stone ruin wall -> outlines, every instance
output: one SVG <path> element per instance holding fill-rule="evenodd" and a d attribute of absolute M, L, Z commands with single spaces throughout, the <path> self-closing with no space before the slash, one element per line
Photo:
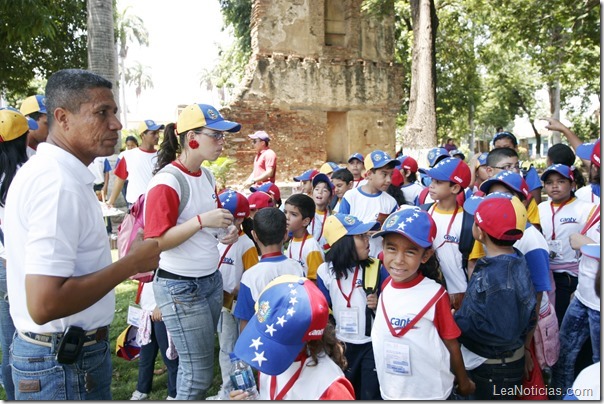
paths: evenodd
<path fill-rule="evenodd" d="M 396 118 L 402 101 L 402 67 L 393 63 L 393 17 L 380 18 L 361 16 L 361 0 L 254 0 L 252 16 L 252 39 L 253 55 L 247 67 L 244 83 L 233 102 L 223 110 L 224 115 L 240 122 L 243 126 L 239 133 L 231 136 L 223 154 L 237 160 L 236 169 L 232 171 L 227 185 L 239 185 L 251 172 L 255 153 L 247 135 L 257 130 L 266 130 L 271 136 L 270 146 L 278 155 L 277 183 L 290 182 L 294 176 L 309 168 L 317 168 L 327 160 L 344 163 L 352 152 L 368 153 L 377 147 L 394 154 Z M 325 18 L 326 2 L 340 10 L 340 26 L 345 32 L 339 36 L 340 46 L 325 46 Z"/>

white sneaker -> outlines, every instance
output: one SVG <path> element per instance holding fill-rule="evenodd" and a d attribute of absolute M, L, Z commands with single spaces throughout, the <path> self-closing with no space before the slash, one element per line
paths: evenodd
<path fill-rule="evenodd" d="M 131 400 L 145 400 L 149 398 L 148 394 L 139 392 L 138 390 L 135 390 L 132 395 L 130 399 Z"/>
<path fill-rule="evenodd" d="M 168 396 L 166 399 L 167 400 L 177 400 L 175 399 L 177 398 L 173 397 Z"/>
<path fill-rule="evenodd" d="M 205 400 L 221 400 L 221 396 L 219 395 L 213 395 L 215 396 L 210 396 L 205 398 Z"/>

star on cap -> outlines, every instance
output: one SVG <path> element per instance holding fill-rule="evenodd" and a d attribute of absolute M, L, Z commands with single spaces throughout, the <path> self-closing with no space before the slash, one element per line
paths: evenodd
<path fill-rule="evenodd" d="M 292 316 L 293 316 L 293 315 L 295 312 L 294 308 L 292 307 L 290 307 L 287 311 L 287 315 Z"/>
<path fill-rule="evenodd" d="M 296 297 L 292 297 L 289 301 L 289 304 L 295 305 L 294 304 L 298 303 L 297 299 Z"/>
<path fill-rule="evenodd" d="M 406 220 L 406 222 L 413 222 L 414 219 L 412 217 L 408 217 Z"/>
<path fill-rule="evenodd" d="M 267 327 L 265 333 L 270 333 L 270 334 L 272 338 L 273 334 L 276 330 L 273 326 L 273 324 L 269 324 L 271 325 L 267 325 Z"/>
<path fill-rule="evenodd" d="M 281 326 L 282 327 L 285 325 L 283 324 L 287 322 L 287 320 L 285 320 L 285 316 L 280 316 L 282 317 L 278 317 L 278 319 L 277 324 Z"/>
<path fill-rule="evenodd" d="M 257 350 L 258 350 L 260 345 L 264 345 L 263 344 L 260 340 L 261 340 L 261 337 L 256 338 L 258 339 L 252 339 L 252 344 L 248 347 L 254 347 L 256 351 Z"/>
<path fill-rule="evenodd" d="M 407 225 L 403 222 L 402 222 L 398 225 L 398 229 L 400 230 L 404 230 L 406 226 Z"/>
<path fill-rule="evenodd" d="M 268 361 L 268 359 L 264 357 L 264 353 L 265 351 L 260 352 L 262 353 L 255 352 L 255 357 L 251 360 L 258 362 L 258 367 L 261 367 L 263 361 Z"/>
<path fill-rule="evenodd" d="M 418 213 L 414 213 L 413 216 L 413 217 L 418 218 L 419 216 L 419 214 Z"/>
<path fill-rule="evenodd" d="M 290 291 L 290 294 L 295 295 L 297 294 L 297 290 L 293 289 Z"/>

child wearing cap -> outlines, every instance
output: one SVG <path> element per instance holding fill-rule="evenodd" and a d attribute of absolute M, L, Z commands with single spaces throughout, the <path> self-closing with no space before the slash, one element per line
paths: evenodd
<path fill-rule="evenodd" d="M 560 392 L 566 392 L 572 383 L 581 347 L 590 337 L 593 356 L 593 362 L 600 362 L 601 323 L 600 314 L 601 301 L 596 289 L 601 284 L 595 276 L 599 273 L 600 263 L 600 241 L 601 233 L 599 212 L 596 212 L 596 216 L 586 224 L 580 233 L 571 234 L 570 243 L 573 250 L 578 250 L 582 253 L 579 263 L 578 285 L 561 324 L 560 333 L 560 355 L 553 369 L 552 387 L 560 388 Z M 594 396 L 588 399 L 596 399 Z"/>
<path fill-rule="evenodd" d="M 220 349 L 219 354 L 219 359 L 222 376 L 222 383 L 221 390 L 218 394 L 219 398 L 229 382 L 230 359 L 229 355 L 232 351 L 238 335 L 238 324 L 232 312 L 235 301 L 239 291 L 241 278 L 243 273 L 258 263 L 258 255 L 254 242 L 242 231 L 241 226 L 245 218 L 249 217 L 250 212 L 249 203 L 244 195 L 229 188 L 220 194 L 219 198 L 223 207 L 231 212 L 234 218 L 233 224 L 237 227 L 239 236 L 236 242 L 231 244 L 218 243 L 220 258 L 218 269 L 222 275 L 223 285 L 223 305 L 217 331 Z"/>
<path fill-rule="evenodd" d="M 258 263 L 243 273 L 240 284 L 240 288 L 233 314 L 235 318 L 239 320 L 239 329 L 243 330 L 254 314 L 254 306 L 260 294 L 269 282 L 281 275 L 289 274 L 299 276 L 304 276 L 302 267 L 298 262 L 283 255 L 282 251 L 287 232 L 285 214 L 276 208 L 272 207 L 259 210 L 253 219 L 253 236 L 262 253 Z"/>
<path fill-rule="evenodd" d="M 287 232 L 291 238 L 287 248 L 286 255 L 291 259 L 297 260 L 303 268 L 306 277 L 312 280 L 316 280 L 318 267 L 324 262 L 324 256 L 323 249 L 315 237 L 308 232 L 312 219 L 315 218 L 315 203 L 312 198 L 304 194 L 293 194 L 285 201 L 285 214 L 287 222 Z"/>
<path fill-rule="evenodd" d="M 503 171 L 512 171 L 521 174 L 519 161 L 517 152 L 514 149 L 506 147 L 500 147 L 490 151 L 487 156 L 487 166 L 486 168 L 489 179 Z M 528 221 L 538 229 L 541 230 L 541 226 L 538 208 L 537 207 L 538 204 L 531 191 L 531 186 L 527 183 L 528 189 L 531 194 L 524 199 L 525 208 L 526 207 L 528 216 L 527 217 Z M 541 189 L 540 183 L 538 187 L 533 186 L 533 189 Z"/>
<path fill-rule="evenodd" d="M 259 371 L 258 394 L 259 400 L 355 400 L 354 391 L 349 381 L 344 377 L 343 370 L 346 366 L 346 361 L 341 344 L 336 338 L 332 325 L 328 323 L 329 309 L 325 298 L 313 282 L 307 279 L 289 275 L 279 277 L 269 283 L 259 296 L 255 314 L 238 339 L 234 349 L 235 355 Z M 240 390 L 230 392 L 231 400 L 242 400 L 247 398 L 247 394 Z"/>
<path fill-rule="evenodd" d="M 27 119 L 36 123 L 35 127 L 31 127 L 27 139 L 27 154 L 29 158 L 36 153 L 37 148 L 40 143 L 46 142 L 48 135 L 48 126 L 47 111 L 45 103 L 45 96 L 38 94 L 26 98 L 21 104 L 20 111 Z"/>
<path fill-rule="evenodd" d="M 472 190 L 475 194 L 479 189 L 481 184 L 489 178 L 487 170 L 487 160 L 488 152 L 482 152 L 482 153 L 474 155 L 471 160 L 470 166 L 475 168 L 472 174 L 472 179 L 471 184 L 473 184 Z"/>
<path fill-rule="evenodd" d="M 262 184 L 262 185 L 255 187 L 250 187 L 250 191 L 253 193 L 259 191 L 266 193 L 271 196 L 273 202 L 273 206 L 280 208 L 282 204 L 280 191 L 279 187 L 275 184 L 269 181 Z"/>
<path fill-rule="evenodd" d="M 401 162 L 400 171 L 403 178 L 403 182 L 400 188 L 403 192 L 404 198 L 407 204 L 414 205 L 416 200 L 423 188 L 417 181 L 417 177 L 418 165 L 416 160 L 412 157 L 403 155 L 397 158 Z"/>
<path fill-rule="evenodd" d="M 437 229 L 434 247 L 445 279 L 452 307 L 458 309 L 467 287 L 466 267 L 464 269 L 463 255 L 459 248 L 462 234 L 463 210 L 457 199 L 458 195 L 470 184 L 471 173 L 467 164 L 460 159 L 449 157 L 442 160 L 431 169 L 419 169 L 433 179 L 428 187 L 430 196 L 436 202 L 430 205 L 421 205 L 434 219 Z"/>
<path fill-rule="evenodd" d="M 589 169 L 589 186 L 581 187 L 575 192 L 575 196 L 579 199 L 589 202 L 599 204 L 601 191 L 600 180 L 600 138 L 594 143 L 584 143 L 578 146 L 576 152 L 578 157 L 585 161 Z"/>
<path fill-rule="evenodd" d="M 365 168 L 364 165 L 364 156 L 360 153 L 353 153 L 349 158 L 347 168 L 353 174 L 353 179 L 352 188 L 357 188 L 364 179 L 364 176 L 363 176 Z"/>
<path fill-rule="evenodd" d="M 337 163 L 333 162 L 327 161 L 319 168 L 319 173 L 326 174 L 330 179 L 332 175 L 332 174 L 340 168 Z"/>
<path fill-rule="evenodd" d="M 307 228 L 308 231 L 317 241 L 322 249 L 326 243 L 323 233 L 326 219 L 331 213 L 329 206 L 333 196 L 333 186 L 327 174 L 318 173 L 312 180 L 313 187 L 312 198 L 315 204 L 315 214 Z"/>
<path fill-rule="evenodd" d="M 351 172 L 347 168 L 343 168 L 336 171 L 332 174 L 331 180 L 334 187 L 335 198 L 332 198 L 330 205 L 331 210 L 335 213 L 338 212 L 341 201 L 345 193 L 353 187 L 353 182 L 354 178 Z"/>
<path fill-rule="evenodd" d="M 332 309 L 335 320 L 337 338 L 346 345 L 345 353 L 348 364 L 344 374 L 354 387 L 356 398 L 363 400 L 381 400 L 371 340 L 371 328 L 376 307 L 379 287 L 388 276 L 387 272 L 380 268 L 379 261 L 369 257 L 369 241 L 367 232 L 379 226 L 377 222 L 363 223 L 352 215 L 335 214 L 327 218 L 325 229 L 325 237 L 330 246 L 326 254 L 326 261 L 318 268 L 317 285 L 324 295 Z"/>
<path fill-rule="evenodd" d="M 553 277 L 555 284 L 555 292 L 550 292 L 549 297 L 555 306 L 559 324 L 561 324 L 572 295 L 577 287 L 579 262 L 576 252 L 572 250 L 569 241 L 570 234 L 580 232 L 594 212 L 599 209 L 599 205 L 577 199 L 572 191 L 574 184 L 574 177 L 569 166 L 556 164 L 547 168 L 541 176 L 549 200 L 539 204 L 538 208 L 543 232 L 549 247 L 550 268 L 553 272 Z"/>
<path fill-rule="evenodd" d="M 487 256 L 478 260 L 472 276 L 469 281 L 465 296 L 460 308 L 455 312 L 454 317 L 462 333 L 460 339 L 465 365 L 476 385 L 476 393 L 470 398 L 482 400 L 497 398 L 521 386 L 525 365 L 525 344 L 527 336 L 537 323 L 535 293 L 524 256 L 512 246 L 522 235 L 526 225 L 526 209 L 517 197 L 510 198 L 488 198 L 482 201 L 475 210 L 473 232 L 475 239 L 486 245 Z"/>
<path fill-rule="evenodd" d="M 305 171 L 300 175 L 293 178 L 297 182 L 301 182 L 296 191 L 309 196 L 312 197 L 312 188 L 313 190 L 312 179 L 320 172 L 315 169 L 310 169 Z"/>
<path fill-rule="evenodd" d="M 436 232 L 436 226 L 430 215 L 416 207 L 409 207 L 391 214 L 374 237 L 383 237 L 383 263 L 390 276 L 384 283 L 378 300 L 375 320 L 371 335 L 382 399 L 443 400 L 452 395 L 455 383 L 459 394 L 466 395 L 472 393 L 474 388 L 466 373 L 457 338 L 460 332 L 452 317 L 446 290 L 434 279 L 440 279 L 438 264 L 432 246 Z"/>
<path fill-rule="evenodd" d="M 381 224 L 387 216 L 398 208 L 398 204 L 394 198 L 384 191 L 390 185 L 393 170 L 400 165 L 400 161 L 393 159 L 386 153 L 380 150 L 376 150 L 365 156 L 366 179 L 366 183 L 346 193 L 343 198 L 340 205 L 339 213 L 348 214 L 352 215 L 364 222 L 379 221 Z M 370 256 L 377 257 L 382 247 L 380 238 L 370 240 L 371 251 Z"/>

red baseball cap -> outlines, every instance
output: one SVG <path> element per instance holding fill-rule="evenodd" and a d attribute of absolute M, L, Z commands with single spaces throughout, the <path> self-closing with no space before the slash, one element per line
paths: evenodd
<path fill-rule="evenodd" d="M 272 197 L 268 194 L 264 192 L 260 191 L 256 191 L 249 196 L 248 197 L 249 206 L 251 210 L 257 210 L 268 207 L 274 207 L 274 203 Z"/>

